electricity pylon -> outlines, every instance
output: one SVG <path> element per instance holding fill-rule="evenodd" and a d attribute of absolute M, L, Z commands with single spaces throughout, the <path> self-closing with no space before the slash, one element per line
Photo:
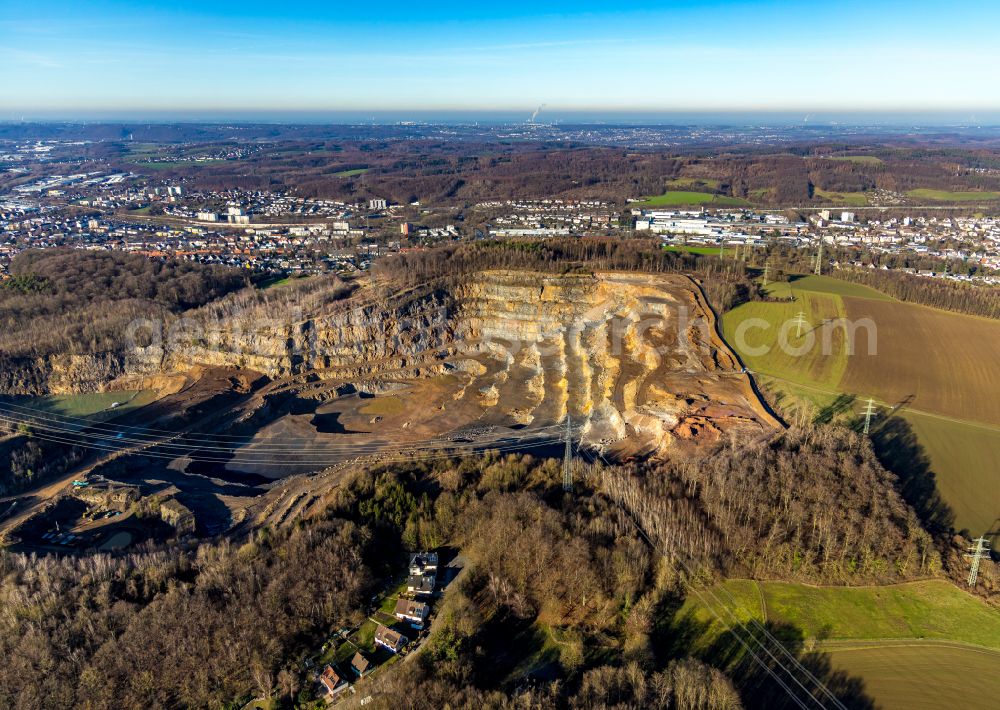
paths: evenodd
<path fill-rule="evenodd" d="M 975 545 L 969 548 L 969 553 L 965 556 L 971 558 L 971 565 L 968 581 L 968 587 L 974 587 L 976 583 L 981 560 L 989 555 L 989 541 L 984 537 L 980 537 L 973 541 Z"/>
<path fill-rule="evenodd" d="M 763 278 L 763 284 L 765 287 L 768 283 L 769 269 L 769 257 L 765 262 L 765 266 Z"/>
<path fill-rule="evenodd" d="M 803 311 L 799 311 L 796 317 L 795 323 L 797 327 L 797 338 L 802 338 L 802 327 L 808 323 L 805 319 L 805 315 Z"/>
<path fill-rule="evenodd" d="M 873 404 L 873 398 L 869 398 L 864 412 L 865 416 L 864 433 L 865 435 L 869 434 L 870 428 L 871 419 L 875 412 L 875 408 Z"/>
<path fill-rule="evenodd" d="M 573 481 L 571 465 L 572 455 L 571 418 L 567 412 L 566 422 L 564 460 L 563 463 L 563 490 L 571 493 L 573 485 Z"/>
<path fill-rule="evenodd" d="M 815 258 L 815 267 L 814 271 L 815 275 L 821 275 L 821 263 L 823 251 L 823 242 L 820 238 L 819 244 L 818 251 Z"/>

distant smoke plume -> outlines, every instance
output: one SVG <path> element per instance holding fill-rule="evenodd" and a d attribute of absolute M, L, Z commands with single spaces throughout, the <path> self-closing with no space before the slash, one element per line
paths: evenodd
<path fill-rule="evenodd" d="M 545 106 L 545 104 L 542 104 L 533 112 L 529 120 L 530 123 L 534 123 L 536 118 Z"/>

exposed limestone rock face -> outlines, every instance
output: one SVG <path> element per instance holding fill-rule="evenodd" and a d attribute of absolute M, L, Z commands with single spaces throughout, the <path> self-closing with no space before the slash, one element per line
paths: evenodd
<path fill-rule="evenodd" d="M 445 294 L 431 292 L 412 296 L 402 303 L 386 304 L 341 304 L 330 313 L 299 320 L 300 314 L 271 314 L 265 319 L 255 312 L 223 322 L 213 322 L 196 328 L 194 338 L 177 337 L 169 346 L 168 365 L 179 369 L 192 362 L 209 365 L 250 369 L 275 378 L 312 370 L 359 367 L 380 364 L 387 369 L 405 368 L 407 361 L 448 343 L 451 333 L 448 304 L 451 299 Z"/>
<path fill-rule="evenodd" d="M 683 276 L 622 273 L 560 275 L 492 270 L 464 278 L 455 286 L 411 290 L 386 304 L 356 298 L 332 304 L 327 312 L 310 315 L 254 311 L 222 321 L 174 323 L 151 347 L 139 348 L 117 359 L 65 357 L 49 367 L 48 382 L 53 392 L 96 388 L 117 378 L 120 382 L 162 372 L 182 372 L 201 366 L 240 368 L 279 378 L 310 372 L 320 379 L 348 382 L 413 383 L 441 375 L 456 383 L 448 399 L 475 424 L 532 427 L 551 426 L 572 417 L 585 444 L 623 454 L 658 452 L 718 441 L 729 432 L 754 436 L 767 433 L 777 424 L 763 409 L 733 356 L 716 335 L 712 314 L 695 283 Z"/>
<path fill-rule="evenodd" d="M 46 357 L 24 358 L 0 363 L 0 393 L 29 395 L 46 394 L 54 395 L 101 391 L 115 380 L 132 376 L 155 375 L 162 371 L 162 354 L 151 347 L 140 352 L 127 348 L 120 352 L 82 354 L 62 353 Z"/>
<path fill-rule="evenodd" d="M 204 341 L 171 356 L 176 361 L 251 368 L 275 377 L 312 370 L 329 379 L 382 378 L 404 380 L 449 372 L 459 378 L 452 400 L 472 405 L 478 423 L 542 427 L 563 421 L 568 414 L 576 422 L 586 445 L 638 454 L 718 441 L 728 431 L 754 436 L 768 432 L 775 424 L 756 398 L 730 351 L 717 339 L 711 313 L 694 283 L 686 277 L 617 273 L 562 276 L 521 272 L 493 271 L 474 275 L 447 289 L 416 291 L 390 308 L 371 304 L 338 310 L 297 324 L 242 329 L 242 333 L 223 327 Z M 239 351 L 250 343 L 250 353 Z"/>
<path fill-rule="evenodd" d="M 693 442 L 719 441 L 726 431 L 752 435 L 768 432 L 777 423 L 764 411 L 732 354 L 717 337 L 711 313 L 694 283 L 686 277 L 615 273 L 557 276 L 517 272 L 489 272 L 469 280 L 454 292 L 458 306 L 455 346 L 482 353 L 481 360 L 493 364 L 489 406 L 520 422 L 530 421 L 538 425 L 562 421 L 567 414 L 582 427 L 582 441 L 599 448 L 617 449 L 622 453 L 650 453 Z"/>

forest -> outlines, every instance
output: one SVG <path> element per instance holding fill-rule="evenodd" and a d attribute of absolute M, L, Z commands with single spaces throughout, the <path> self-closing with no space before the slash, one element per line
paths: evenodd
<path fill-rule="evenodd" d="M 180 312 L 206 303 L 246 285 L 246 277 L 237 270 L 177 260 L 159 260 L 119 252 L 66 249 L 24 250 L 11 263 L 12 278 L 4 281 L 0 291 L 0 352 L 5 357 L 42 356 L 58 352 L 91 353 L 114 347 L 119 341 L 125 324 L 133 318 Z"/>
<path fill-rule="evenodd" d="M 70 249 L 50 249 L 22 251 L 11 263 L 11 277 L 0 285 L 0 393 L 46 393 L 53 357 L 93 356 L 91 388 L 121 372 L 129 324 L 139 318 L 158 321 L 210 302 L 248 285 L 247 276 L 239 270 L 178 260 L 155 260 L 141 255 Z"/>
<path fill-rule="evenodd" d="M 136 145 L 154 146 L 158 164 L 155 177 L 183 181 L 195 190 L 232 189 L 286 191 L 301 196 L 360 202 L 377 196 L 403 205 L 418 200 L 423 204 L 471 205 L 484 200 L 548 197 L 607 200 L 616 203 L 663 194 L 678 178 L 696 183 L 688 188 L 778 208 L 828 204 L 829 193 L 853 194 L 881 190 L 901 194 L 922 188 L 949 191 L 1000 191 L 995 137 L 954 134 L 910 135 L 852 132 L 837 139 L 814 132 L 790 131 L 797 136 L 778 149 L 771 145 L 705 143 L 695 135 L 663 133 L 661 140 L 635 147 L 626 136 L 617 146 L 613 135 L 617 127 L 565 126 L 572 139 L 519 137 L 509 138 L 486 128 L 388 125 L 241 125 L 224 132 L 214 125 L 162 124 L 138 125 L 95 124 L 82 126 L 50 124 L 0 127 L 0 139 L 29 135 L 45 139 L 85 138 L 91 142 L 75 150 L 86 158 L 112 162 L 120 169 L 145 171 L 133 151 Z M 182 159 L 193 154 L 225 152 L 245 148 L 247 153 L 239 159 L 197 163 Z M 0 176 L 0 185 L 18 183 L 28 176 Z M 624 136 L 651 127 L 621 127 Z M 611 132 L 588 143 L 585 136 Z"/>
<path fill-rule="evenodd" d="M 492 453 L 363 467 L 333 493 L 323 513 L 293 526 L 255 531 L 244 539 L 169 542 L 128 553 L 61 557 L 0 553 L 0 705 L 13 708 L 82 707 L 238 707 L 252 697 L 270 697 L 282 707 L 317 708 L 301 660 L 334 630 L 366 618 L 368 598 L 404 567 L 407 549 L 461 549 L 468 570 L 447 590 L 431 635 L 415 662 L 400 664 L 375 678 L 374 707 L 390 707 L 402 693 L 411 707 L 629 707 L 652 705 L 694 708 L 781 707 L 781 697 L 753 664 L 726 664 L 729 675 L 712 666 L 713 658 L 692 656 L 673 618 L 689 587 L 727 574 L 828 583 L 866 584 L 951 574 L 866 442 L 847 430 L 812 426 L 791 430 L 771 443 L 726 446 L 705 463 L 635 464 L 625 469 L 579 463 L 573 495 L 563 493 L 558 460 Z M 824 666 L 822 654 L 798 652 L 846 700 L 866 707 L 855 683 Z M 999 580 L 995 564 L 987 561 L 981 574 L 994 591 Z"/>

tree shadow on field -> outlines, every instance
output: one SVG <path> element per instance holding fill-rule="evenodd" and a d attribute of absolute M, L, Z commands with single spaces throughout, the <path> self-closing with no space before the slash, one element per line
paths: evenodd
<path fill-rule="evenodd" d="M 936 475 L 931 468 L 930 459 L 909 423 L 903 418 L 896 416 L 888 419 L 872 430 L 870 435 L 875 453 L 884 467 L 895 474 L 899 480 L 897 487 L 901 495 L 914 509 L 926 529 L 933 533 L 944 533 L 953 531 L 956 516 L 950 507 L 942 498 L 936 484 Z"/>
<path fill-rule="evenodd" d="M 845 394 L 839 394 L 833 402 L 821 408 L 814 418 L 814 424 L 828 424 L 840 415 L 847 411 L 851 410 L 854 406 L 856 399 L 855 395 Z"/>
<path fill-rule="evenodd" d="M 701 621 L 688 614 L 678 615 L 669 624 L 670 646 L 675 656 L 697 649 L 696 655 L 704 661 L 726 673 L 738 690 L 745 707 L 781 710 L 800 707 L 795 697 L 812 707 L 811 694 L 823 707 L 834 706 L 830 694 L 850 709 L 872 710 L 876 708 L 874 700 L 866 693 L 864 680 L 834 668 L 829 655 L 820 651 L 807 651 L 804 633 L 793 625 L 770 622 L 760 623 L 750 622 L 718 634 L 706 645 L 704 640 L 712 635 L 712 624 Z"/>
<path fill-rule="evenodd" d="M 802 631 L 791 625 L 768 622 L 762 625 L 747 627 L 745 632 L 728 632 L 717 639 L 709 653 L 720 654 L 730 659 L 728 673 L 739 690 L 746 707 L 776 709 L 798 707 L 791 694 L 809 703 L 810 695 L 825 707 L 832 705 L 830 694 L 847 707 L 857 710 L 873 710 L 877 707 L 873 699 L 866 693 L 864 680 L 834 668 L 829 655 L 820 651 L 804 651 L 805 641 Z M 747 649 L 753 649 L 756 658 Z M 774 640 L 765 636 L 766 631 Z M 787 656 L 778 644 L 787 651 Z"/>

